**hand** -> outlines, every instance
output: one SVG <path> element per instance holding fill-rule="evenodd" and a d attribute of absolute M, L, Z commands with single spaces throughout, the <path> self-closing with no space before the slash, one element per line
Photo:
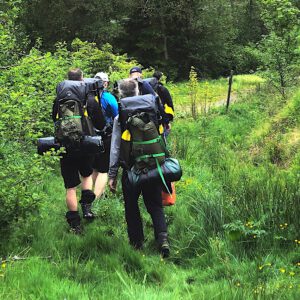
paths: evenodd
<path fill-rule="evenodd" d="M 167 131 L 168 130 L 171 130 L 171 123 L 168 123 L 166 126 Z"/>
<path fill-rule="evenodd" d="M 116 192 L 117 181 L 117 177 L 113 178 L 109 178 L 109 183 L 108 181 L 109 187 L 111 192 L 114 193 Z"/>

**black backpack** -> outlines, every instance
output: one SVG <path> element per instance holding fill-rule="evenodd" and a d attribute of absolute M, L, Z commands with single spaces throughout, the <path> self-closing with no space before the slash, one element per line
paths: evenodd
<path fill-rule="evenodd" d="M 141 95 L 139 96 L 124 98 L 120 100 L 119 111 L 119 117 L 121 125 L 122 136 L 121 143 L 121 154 L 120 152 L 121 164 L 126 168 L 130 168 L 133 164 L 137 170 L 144 172 L 157 166 L 157 163 L 161 164 L 164 162 L 166 155 L 166 146 L 160 128 L 161 118 L 158 107 L 157 99 L 152 95 Z"/>
<path fill-rule="evenodd" d="M 55 135 L 56 141 L 66 148 L 74 149 L 79 148 L 84 135 L 94 136 L 95 135 L 92 123 L 87 113 L 87 97 L 89 93 L 89 89 L 84 81 L 78 81 L 66 80 L 58 84 L 56 91 L 57 91 L 58 111 L 58 119 L 55 124 Z"/>

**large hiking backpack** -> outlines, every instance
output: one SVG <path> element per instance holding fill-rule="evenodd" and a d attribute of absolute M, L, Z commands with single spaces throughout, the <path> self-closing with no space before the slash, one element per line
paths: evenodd
<path fill-rule="evenodd" d="M 132 97 L 124 98 L 120 100 L 120 109 L 119 116 L 121 124 L 122 135 L 121 144 L 121 164 L 126 168 L 134 167 L 137 172 L 145 172 L 158 166 L 156 165 L 164 162 L 167 152 L 165 143 L 161 133 L 160 126 L 161 118 L 159 113 L 157 101 L 153 95 L 144 95 Z"/>
<path fill-rule="evenodd" d="M 84 81 L 86 86 L 86 90 L 88 95 L 92 95 L 98 98 L 99 102 L 101 97 L 101 96 L 104 89 L 103 81 L 101 79 L 97 78 L 84 78 Z"/>
<path fill-rule="evenodd" d="M 166 147 L 165 141 L 162 134 L 163 130 L 161 123 L 161 117 L 159 112 L 157 98 L 150 94 L 146 95 L 125 98 L 120 100 L 119 117 L 121 125 L 121 144 L 120 159 L 121 165 L 127 169 L 128 179 L 133 186 L 137 186 L 146 182 L 155 184 L 159 184 L 162 182 L 167 192 L 171 193 L 167 183 L 180 180 L 182 172 L 179 162 L 173 158 L 168 158 L 169 154 Z"/>
<path fill-rule="evenodd" d="M 56 91 L 57 91 L 58 111 L 58 119 L 55 124 L 55 137 L 58 142 L 65 147 L 71 149 L 79 148 L 84 135 L 94 136 L 94 132 L 93 127 L 87 113 L 87 98 L 88 90 L 84 81 L 78 81 L 66 80 L 58 84 Z"/>

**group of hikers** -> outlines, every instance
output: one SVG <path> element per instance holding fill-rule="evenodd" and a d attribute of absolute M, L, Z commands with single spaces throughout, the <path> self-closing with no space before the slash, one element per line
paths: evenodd
<path fill-rule="evenodd" d="M 129 72 L 129 77 L 118 81 L 113 92 L 109 91 L 109 79 L 107 73 L 99 72 L 92 78 L 84 78 L 82 70 L 78 68 L 69 70 L 68 79 L 57 86 L 57 95 L 53 105 L 52 116 L 56 130 L 56 138 L 61 140 L 67 151 L 61 155 L 60 162 L 61 173 L 66 190 L 66 202 L 67 208 L 66 219 L 70 227 L 70 231 L 76 234 L 82 234 L 82 227 L 76 192 L 78 186 L 81 185 L 81 197 L 79 201 L 82 211 L 82 217 L 87 220 L 92 220 L 96 217 L 92 209 L 93 200 L 103 197 L 107 183 L 112 192 L 116 191 L 119 166 L 123 169 L 121 182 L 125 208 L 125 215 L 129 240 L 130 244 L 136 249 L 142 249 L 144 240 L 143 226 L 138 203 L 138 197 L 142 194 L 146 208 L 152 219 L 155 238 L 160 252 L 163 257 L 167 257 L 171 251 L 168 239 L 167 226 L 162 203 L 162 191 L 172 191 L 170 182 L 165 180 L 161 166 L 167 156 L 166 138 L 170 131 L 170 124 L 174 116 L 174 110 L 172 98 L 168 90 L 160 81 L 163 74 L 159 71 L 155 71 L 152 78 L 142 79 L 142 71 L 140 67 L 132 67 Z M 79 127 L 84 134 L 101 137 L 101 150 L 91 153 L 76 147 L 76 136 Z M 159 180 L 150 180 L 152 169 L 157 169 Z M 82 105 L 75 101 L 79 97 Z M 92 88 L 87 93 L 87 86 Z"/>

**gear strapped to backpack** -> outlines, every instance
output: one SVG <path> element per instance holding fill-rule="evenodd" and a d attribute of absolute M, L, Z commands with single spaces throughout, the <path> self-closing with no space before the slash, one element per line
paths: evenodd
<path fill-rule="evenodd" d="M 128 171 L 128 177 L 131 183 L 135 185 L 142 183 L 146 180 L 154 181 L 161 180 L 166 188 L 166 182 L 164 178 L 164 170 L 168 170 L 171 168 L 164 168 L 164 164 L 168 155 L 168 153 L 165 142 L 162 136 L 163 130 L 157 100 L 153 95 L 144 95 L 142 96 L 129 97 L 120 100 L 120 107 L 119 116 L 121 124 L 121 129 L 122 133 L 121 140 L 121 154 L 120 152 L 121 163 Z M 180 172 L 179 180 L 181 176 L 181 170 L 179 165 Z M 157 170 L 153 172 L 150 170 Z"/>
<path fill-rule="evenodd" d="M 84 81 L 78 81 L 66 80 L 57 85 L 57 94 L 58 108 L 57 117 L 58 119 L 55 123 L 55 136 L 57 141 L 66 148 L 73 149 L 79 148 L 84 135 L 92 136 L 95 135 L 91 121 L 87 113 L 87 97 L 89 90 Z"/>

